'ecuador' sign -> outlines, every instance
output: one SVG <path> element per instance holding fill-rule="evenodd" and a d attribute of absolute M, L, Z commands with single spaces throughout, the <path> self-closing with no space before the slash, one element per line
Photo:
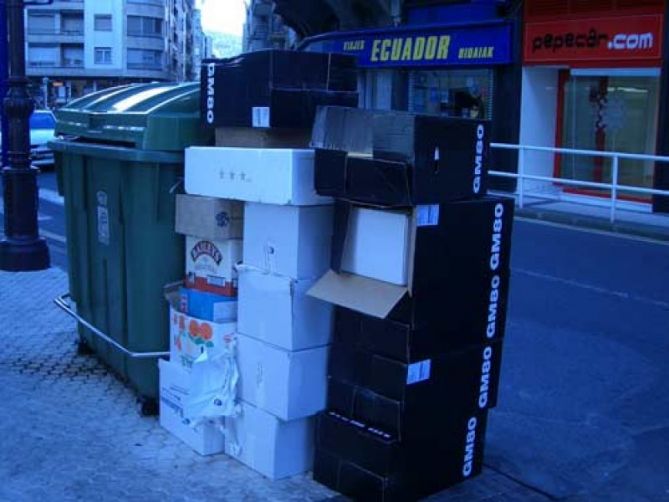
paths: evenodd
<path fill-rule="evenodd" d="M 507 23 L 498 25 L 471 27 L 444 27 L 415 30 L 398 29 L 389 31 L 372 31 L 337 35 L 334 39 L 327 40 L 320 49 L 328 51 L 358 56 L 358 66 L 363 67 L 434 66 L 503 64 L 511 62 L 510 45 L 510 27 Z"/>

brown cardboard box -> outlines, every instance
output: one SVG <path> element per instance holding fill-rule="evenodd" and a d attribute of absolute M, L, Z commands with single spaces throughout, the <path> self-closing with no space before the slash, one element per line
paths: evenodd
<path fill-rule="evenodd" d="M 256 148 L 292 148 L 301 149 L 308 148 L 311 140 L 311 131 L 308 129 L 282 129 L 278 128 L 268 129 L 262 129 L 242 127 L 227 127 L 223 128 L 217 128 L 215 133 L 216 139 L 216 146 L 221 147 Z"/>
<path fill-rule="evenodd" d="M 181 194 L 177 194 L 176 199 L 176 208 L 175 231 L 180 234 L 212 240 L 241 239 L 243 230 L 243 203 L 239 202 L 209 197 Z"/>

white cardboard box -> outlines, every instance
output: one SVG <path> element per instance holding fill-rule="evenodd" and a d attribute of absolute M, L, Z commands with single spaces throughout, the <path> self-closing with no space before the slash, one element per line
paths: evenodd
<path fill-rule="evenodd" d="M 265 271 L 298 279 L 320 278 L 330 266 L 330 255 L 333 226 L 333 206 L 283 206 L 253 203 L 246 203 L 245 210 L 243 257 L 244 264 L 259 268 Z"/>
<path fill-rule="evenodd" d="M 225 452 L 266 477 L 275 480 L 300 474 L 311 470 L 313 462 L 315 433 L 313 417 L 289 421 L 284 421 L 246 402 L 241 402 L 241 415 L 234 418 L 225 418 L 226 432 Z"/>
<path fill-rule="evenodd" d="M 190 386 L 190 374 L 178 364 L 160 359 L 159 363 L 160 381 L 159 397 L 160 401 L 159 408 L 159 419 L 161 426 L 192 448 L 201 455 L 210 455 L 223 452 L 225 448 L 224 436 L 216 422 L 210 420 L 200 424 L 195 428 L 191 426 L 190 421 L 183 416 L 183 410 Z"/>
<path fill-rule="evenodd" d="M 236 266 L 242 259 L 243 247 L 242 240 L 237 239 L 219 240 L 209 240 L 187 235 L 186 240 L 186 280 L 187 286 L 203 291 L 230 296 L 235 296 L 237 292 L 237 277 Z"/>
<path fill-rule="evenodd" d="M 266 273 L 252 267 L 244 265 L 239 267 L 238 330 L 242 333 L 272 344 L 287 350 L 299 350 L 327 345 L 331 338 L 333 319 L 333 309 L 332 305 L 307 295 L 307 291 L 314 285 L 317 279 L 297 280 L 284 276 Z"/>
<path fill-rule="evenodd" d="M 342 271 L 402 286 L 408 285 L 408 263 L 410 252 L 409 248 L 411 227 L 410 222 L 410 216 L 404 212 L 353 207 L 349 216 L 347 237 L 344 243 L 341 267 Z"/>
<path fill-rule="evenodd" d="M 178 311 L 170 305 L 170 359 L 173 363 L 178 364 L 187 369 L 191 368 L 194 360 L 206 351 L 212 356 L 227 349 L 234 340 L 234 335 L 237 329 L 237 323 L 227 323 L 219 324 L 189 316 Z"/>
<path fill-rule="evenodd" d="M 283 420 L 293 420 L 313 415 L 326 407 L 328 346 L 298 351 L 288 351 L 242 334 L 237 334 L 237 361 L 240 377 L 238 391 L 241 399 L 262 409 Z"/>
<path fill-rule="evenodd" d="M 283 205 L 309 205 L 332 204 L 332 199 L 316 194 L 314 186 L 314 151 L 305 149 L 283 149 L 204 147 L 192 147 L 185 150 L 185 185 L 187 193 L 250 202 Z"/>

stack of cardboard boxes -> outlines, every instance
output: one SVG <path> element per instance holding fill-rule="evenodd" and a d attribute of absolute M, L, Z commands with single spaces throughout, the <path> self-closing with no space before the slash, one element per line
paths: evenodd
<path fill-rule="evenodd" d="M 488 410 L 496 405 L 506 310 L 513 200 L 486 195 L 489 131 L 487 121 L 418 116 L 399 112 L 371 112 L 357 109 L 356 76 L 352 60 L 341 56 L 279 51 L 263 51 L 230 59 L 204 62 L 202 76 L 202 113 L 205 124 L 216 128 L 216 147 L 194 147 L 186 150 L 186 196 L 179 196 L 177 230 L 188 236 L 186 286 L 172 295 L 173 353 L 170 363 L 161 362 L 161 399 L 169 428 L 202 453 L 224 452 L 274 480 L 313 469 L 316 481 L 360 499 L 405 500 L 425 496 L 478 474 L 481 469 Z M 175 366 L 185 371 L 167 375 Z"/>
<path fill-rule="evenodd" d="M 428 495 L 480 473 L 488 410 L 496 405 L 509 275 L 509 257 L 513 201 L 486 195 L 489 123 L 482 121 L 426 117 L 394 112 L 386 113 L 328 107 L 319 113 L 314 130 L 317 193 L 337 198 L 331 269 L 310 291 L 310 295 L 336 305 L 334 334 L 329 363 L 328 410 L 319 415 L 314 476 L 316 480 L 345 494 L 363 499 L 406 500 Z"/>
<path fill-rule="evenodd" d="M 166 295 L 170 305 L 170 361 L 160 360 L 160 416 L 161 424 L 203 455 L 219 453 L 224 449 L 221 419 L 231 411 L 223 408 L 231 405 L 232 396 L 221 396 L 219 391 L 227 385 L 234 385 L 223 371 L 217 378 L 217 386 L 195 396 L 194 388 L 203 386 L 201 367 L 206 372 L 213 364 L 220 369 L 220 358 L 225 358 L 229 364 L 234 364 L 234 338 L 237 316 L 237 264 L 241 261 L 242 251 L 243 207 L 241 203 L 206 197 L 177 195 L 175 232 L 185 235 L 186 244 L 185 263 L 186 276 L 182 284 L 166 287 Z M 214 409 L 201 413 L 210 403 Z"/>
<path fill-rule="evenodd" d="M 235 269 L 239 279 L 238 319 L 232 340 L 239 379 L 236 389 L 237 407 L 219 429 L 224 435 L 224 452 L 274 480 L 311 470 L 314 456 L 315 415 L 326 406 L 328 348 L 333 324 L 333 306 L 305 294 L 329 268 L 333 221 L 333 199 L 316 194 L 314 186 L 314 150 L 307 149 L 317 105 L 335 103 L 356 106 L 356 76 L 350 58 L 328 55 L 265 51 L 226 60 L 206 62 L 203 68 L 203 116 L 207 124 L 216 128 L 217 146 L 187 149 L 185 186 L 190 198 L 213 200 L 236 207 L 243 203 L 243 241 L 240 259 Z M 195 241 L 188 243 L 188 252 L 201 253 Z M 207 275 L 194 285 L 201 288 L 207 285 Z"/>
<path fill-rule="evenodd" d="M 186 188 L 188 192 L 244 201 L 244 238 L 242 262 L 237 268 L 239 276 L 239 297 L 236 357 L 240 375 L 238 392 L 241 408 L 240 416 L 226 420 L 226 453 L 273 479 L 308 471 L 313 463 L 314 415 L 325 407 L 328 346 L 331 338 L 332 306 L 305 294 L 329 267 L 333 212 L 331 200 L 317 195 L 313 187 L 313 152 L 308 150 L 213 147 L 188 149 L 186 156 Z M 235 171 L 235 179 L 245 180 L 238 183 L 228 175 Z M 289 443 L 279 448 L 282 438 Z M 267 445 L 273 445 L 271 457 Z"/>

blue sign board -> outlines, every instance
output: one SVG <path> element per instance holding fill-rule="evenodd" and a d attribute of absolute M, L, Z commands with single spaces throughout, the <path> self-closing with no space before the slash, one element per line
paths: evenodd
<path fill-rule="evenodd" d="M 484 26 L 474 26 L 403 28 L 382 31 L 376 30 L 337 33 L 329 36 L 315 37 L 308 50 L 342 53 L 358 56 L 358 65 L 364 68 L 457 66 L 506 64 L 511 62 L 511 26 L 507 24 L 495 24 Z"/>

